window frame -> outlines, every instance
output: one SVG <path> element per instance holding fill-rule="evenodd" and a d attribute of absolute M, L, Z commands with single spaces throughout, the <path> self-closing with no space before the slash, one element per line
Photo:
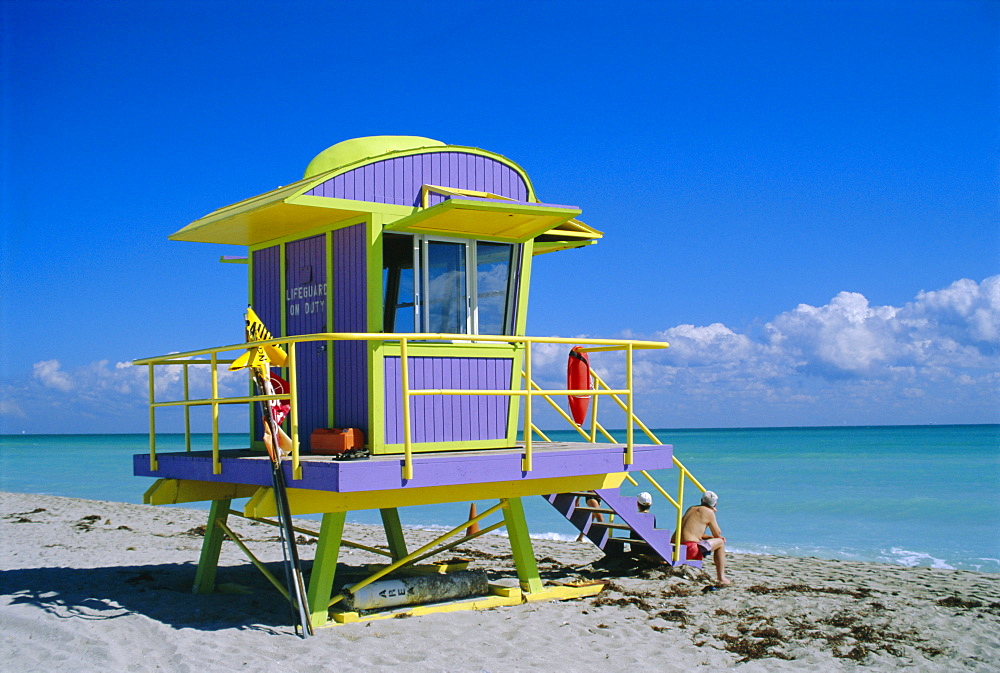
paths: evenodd
<path fill-rule="evenodd" d="M 423 234 L 391 232 L 395 236 L 410 236 L 412 245 L 414 328 L 419 333 L 430 333 L 430 313 L 428 309 L 429 266 L 428 262 L 429 244 L 437 242 L 463 245 L 465 270 L 464 297 L 466 314 L 463 335 L 478 335 L 480 310 L 478 287 L 479 260 L 478 247 L 479 243 L 508 245 L 512 248 L 508 266 L 502 335 L 513 335 L 516 327 L 516 310 L 518 299 L 519 279 L 523 257 L 523 244 Z M 399 327 L 394 318 L 394 328 L 398 331 Z M 397 301 L 403 297 L 394 297 L 391 301 Z"/>

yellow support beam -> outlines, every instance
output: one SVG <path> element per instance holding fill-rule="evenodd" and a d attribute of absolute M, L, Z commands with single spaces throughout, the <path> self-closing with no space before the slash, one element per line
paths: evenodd
<path fill-rule="evenodd" d="M 623 473 L 616 473 L 516 481 L 508 481 L 447 486 L 339 493 L 335 492 L 292 488 L 287 489 L 290 510 L 293 515 L 411 506 L 451 502 L 457 502 L 603 489 L 619 487 L 626 477 Z M 272 488 L 262 486 L 246 505 L 243 514 L 251 519 L 277 516 Z"/>
<path fill-rule="evenodd" d="M 153 505 L 163 505 L 242 498 L 253 496 L 260 487 L 256 485 L 174 479 L 159 479 L 144 493 L 143 503 Z"/>

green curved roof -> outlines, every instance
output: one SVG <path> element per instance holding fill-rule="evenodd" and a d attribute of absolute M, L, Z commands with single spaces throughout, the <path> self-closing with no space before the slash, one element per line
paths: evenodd
<path fill-rule="evenodd" d="M 326 149 L 312 159 L 305 171 L 304 178 L 309 178 L 316 175 L 371 158 L 398 151 L 447 146 L 443 142 L 428 138 L 416 136 L 371 136 L 342 141 Z"/>

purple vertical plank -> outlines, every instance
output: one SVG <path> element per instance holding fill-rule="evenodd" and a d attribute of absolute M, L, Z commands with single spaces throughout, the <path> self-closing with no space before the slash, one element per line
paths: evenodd
<path fill-rule="evenodd" d="M 368 164 L 363 167 L 363 190 L 362 199 L 369 202 L 373 202 L 376 201 L 375 194 L 375 168 L 374 164 Z"/>
<path fill-rule="evenodd" d="M 366 266 L 365 225 L 360 224 L 333 231 L 335 281 L 334 286 L 334 319 L 333 332 L 366 332 Z M 369 431 L 367 392 L 368 376 L 366 343 L 359 341 L 339 341 L 334 344 L 334 410 L 336 426 L 359 428 L 367 435 Z"/>
<path fill-rule="evenodd" d="M 493 405 L 493 399 L 489 397 L 480 397 L 476 402 L 473 413 L 484 432 L 490 436 L 493 434 L 492 425 L 490 418 L 490 411 Z M 491 361 L 484 358 L 477 358 L 474 363 L 476 380 L 490 381 L 489 375 L 491 367 Z"/>
<path fill-rule="evenodd" d="M 451 153 L 440 153 L 441 165 L 440 169 L 439 184 L 443 186 L 447 185 L 450 181 Z"/>
<path fill-rule="evenodd" d="M 464 433 L 469 423 L 468 418 L 464 412 L 465 401 L 468 399 L 469 395 L 460 395 L 458 398 L 457 413 L 451 414 L 451 429 L 452 435 L 461 439 L 468 439 Z M 454 358 L 449 362 L 451 373 L 451 381 L 447 387 L 462 388 L 462 361 Z"/>
<path fill-rule="evenodd" d="M 402 200 L 401 203 L 406 204 L 407 200 L 411 198 L 413 187 L 413 156 L 402 157 L 402 167 L 403 183 L 401 195 Z"/>
<path fill-rule="evenodd" d="M 454 436 L 453 429 L 453 422 L 455 414 L 453 411 L 451 396 L 440 396 L 438 399 L 438 410 L 440 421 L 440 429 L 441 437 L 450 436 Z M 450 359 L 441 359 L 437 367 L 437 379 L 440 383 L 442 388 L 450 387 Z"/>
<path fill-rule="evenodd" d="M 494 423 L 493 432 L 501 436 L 505 434 L 506 430 L 506 411 L 509 405 L 503 404 L 503 400 L 497 400 L 498 404 L 494 404 Z M 505 372 L 510 372 L 512 361 L 498 360 L 494 360 L 494 379 L 498 385 L 502 383 L 509 388 L 510 380 L 509 376 L 505 376 Z"/>
<path fill-rule="evenodd" d="M 355 199 L 355 175 L 354 171 L 349 171 L 342 176 L 344 198 L 349 199 Z"/>
<path fill-rule="evenodd" d="M 421 165 L 419 178 L 417 182 L 417 191 L 415 195 L 415 201 L 414 205 L 420 206 L 420 189 L 423 184 L 435 184 L 432 179 L 433 167 L 433 154 L 422 154 L 420 164 Z"/>
<path fill-rule="evenodd" d="M 387 162 L 381 161 L 374 164 L 375 177 L 374 178 L 374 201 L 380 203 L 386 203 L 385 176 Z"/>
<path fill-rule="evenodd" d="M 383 388 L 385 392 L 383 408 L 383 423 L 386 443 L 392 443 L 395 432 L 396 412 L 395 414 L 396 399 L 392 392 L 395 389 L 394 384 L 394 374 L 398 360 L 391 358 L 385 358 L 383 372 Z"/>
<path fill-rule="evenodd" d="M 495 166 L 499 171 L 499 164 L 491 160 L 486 160 L 483 164 L 483 169 L 484 173 L 483 177 L 484 191 L 492 193 L 499 193 L 494 182 L 494 170 Z"/>
<path fill-rule="evenodd" d="M 442 433 L 443 427 L 444 411 L 441 396 L 432 396 L 428 398 L 431 404 L 431 409 L 432 419 L 430 428 L 431 432 L 432 441 L 441 441 L 445 435 Z M 425 374 L 430 388 L 441 387 L 441 381 L 439 363 L 436 359 L 429 358 L 424 361 L 426 369 Z"/>
<path fill-rule="evenodd" d="M 419 416 L 421 425 L 419 435 L 423 441 L 436 441 L 434 434 L 435 423 L 433 399 L 428 396 L 422 396 L 418 398 L 421 403 Z M 421 358 L 414 361 L 415 378 L 420 382 L 420 388 L 431 388 L 434 382 L 428 367 L 428 358 Z"/>
<path fill-rule="evenodd" d="M 481 396 L 466 395 L 462 399 L 462 439 L 472 439 L 473 427 L 478 427 L 478 415 L 475 411 Z M 459 387 L 464 388 L 472 388 L 475 377 L 472 371 L 478 358 L 468 358 L 462 360 L 458 363 L 461 367 Z"/>
<path fill-rule="evenodd" d="M 415 442 L 431 441 L 427 431 L 435 420 L 427 414 L 430 407 L 430 398 L 421 395 L 414 398 L 413 407 L 410 411 L 410 422 L 414 424 L 410 431 Z M 425 388 L 429 387 L 424 377 L 423 358 L 410 358 L 409 365 L 411 388 Z"/>
<path fill-rule="evenodd" d="M 497 435 L 502 436 L 505 434 L 505 425 L 498 423 L 500 414 L 500 408 L 506 408 L 504 400 L 498 399 L 490 399 L 489 404 L 490 432 Z M 502 361 L 495 359 L 486 364 L 489 370 L 487 375 L 492 382 L 496 385 L 504 381 L 503 377 L 499 375 L 503 367 L 507 361 Z"/>
<path fill-rule="evenodd" d="M 449 166 L 448 171 L 448 181 L 442 186 L 450 186 L 457 187 L 460 177 L 460 162 L 458 153 L 452 152 L 448 152 L 448 162 Z"/>
<path fill-rule="evenodd" d="M 485 191 L 484 173 L 485 157 L 476 155 L 473 160 L 474 162 L 475 186 L 471 188 L 480 191 Z"/>
<path fill-rule="evenodd" d="M 399 204 L 403 204 L 403 190 L 404 186 L 403 169 L 403 159 L 400 157 L 391 160 L 393 180 L 392 203 Z"/>
<path fill-rule="evenodd" d="M 436 153 L 429 155 L 432 163 L 431 168 L 431 173 L 427 180 L 426 184 L 442 185 L 442 153 Z"/>

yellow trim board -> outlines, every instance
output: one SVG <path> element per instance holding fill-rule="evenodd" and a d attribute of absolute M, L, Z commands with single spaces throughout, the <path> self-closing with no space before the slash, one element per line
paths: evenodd
<path fill-rule="evenodd" d="M 625 478 L 625 472 L 515 481 L 509 481 L 429 487 L 343 493 L 305 489 L 287 488 L 290 513 L 296 515 L 399 507 L 500 498 L 508 498 L 620 487 Z M 259 518 L 275 517 L 277 513 L 272 488 L 260 487 L 244 508 L 244 516 Z"/>

